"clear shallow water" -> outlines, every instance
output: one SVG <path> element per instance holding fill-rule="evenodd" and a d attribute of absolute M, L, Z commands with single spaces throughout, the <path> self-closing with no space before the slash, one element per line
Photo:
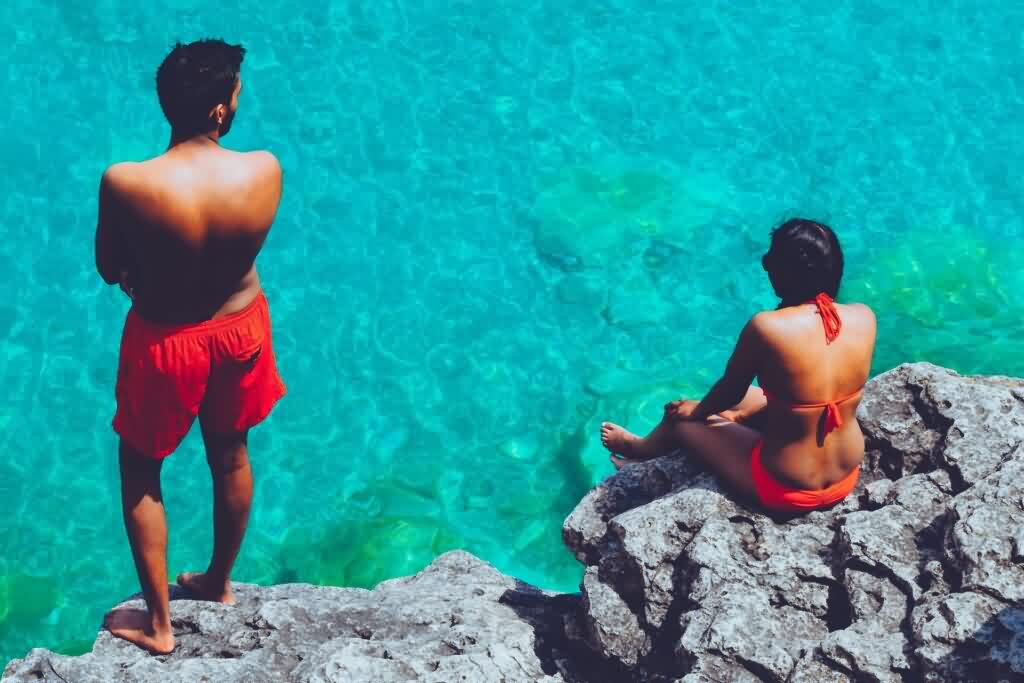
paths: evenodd
<path fill-rule="evenodd" d="M 751 312 L 774 304 L 758 263 L 771 225 L 799 213 L 832 222 L 844 241 L 849 269 L 843 297 L 872 304 L 881 320 L 876 372 L 903 361 L 928 360 L 968 372 L 1024 375 L 1018 251 L 1022 230 L 1021 8 L 962 2 L 761 3 L 740 9 L 729 3 L 500 3 L 262 3 L 258 13 L 226 0 L 215 15 L 199 2 L 14 2 L 0 7 L 0 206 L 6 238 L 0 245 L 0 378 L 8 397 L 0 417 L 0 663 L 37 644 L 78 653 L 90 645 L 103 612 L 137 586 L 120 519 L 115 438 L 110 429 L 118 338 L 127 302 L 93 272 L 92 251 L 97 180 L 108 162 L 150 156 L 167 143 L 153 84 L 154 70 L 174 40 L 219 34 L 246 45 L 245 88 L 229 147 L 273 149 L 285 165 L 287 194 L 259 265 L 271 300 L 279 362 L 291 394 L 250 440 L 258 481 L 251 526 L 235 577 L 248 582 L 306 581 L 364 586 L 419 569 L 440 551 L 462 546 L 533 584 L 574 590 L 580 568 L 560 544 L 560 523 L 587 488 L 611 472 L 595 435 L 599 420 L 610 417 L 642 430 L 655 422 L 665 399 L 701 393 L 719 373 L 738 328 Z M 210 544 L 210 484 L 195 433 L 164 466 L 172 572 L 205 566 Z"/>

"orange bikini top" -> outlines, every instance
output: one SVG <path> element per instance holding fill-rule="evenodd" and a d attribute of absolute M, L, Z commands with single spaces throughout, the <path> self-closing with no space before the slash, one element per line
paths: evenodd
<path fill-rule="evenodd" d="M 804 303 L 813 303 L 817 306 L 823 325 L 827 344 L 831 344 L 838 335 L 841 328 L 841 321 L 833 300 L 828 294 L 821 292 L 815 298 Z M 839 411 L 838 404 L 857 396 L 862 392 L 863 386 L 849 395 L 828 401 L 815 403 L 790 403 L 789 407 L 799 409 L 824 408 L 826 412 L 825 416 L 824 433 L 827 434 L 842 426 L 843 422 Z M 761 387 L 768 402 L 779 401 L 778 397 Z"/>

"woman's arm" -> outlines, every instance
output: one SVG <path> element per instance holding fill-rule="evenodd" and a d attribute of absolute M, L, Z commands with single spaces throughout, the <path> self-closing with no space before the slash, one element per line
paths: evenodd
<path fill-rule="evenodd" d="M 761 431 L 761 424 L 767 404 L 767 400 L 763 391 L 758 387 L 751 385 L 742 401 L 729 409 L 718 414 L 734 422 L 745 424 Z"/>
<path fill-rule="evenodd" d="M 757 373 L 758 361 L 762 347 L 762 314 L 757 314 L 749 321 L 742 331 L 723 375 L 715 384 L 686 419 L 702 421 L 711 415 L 725 411 L 743 402 Z"/>

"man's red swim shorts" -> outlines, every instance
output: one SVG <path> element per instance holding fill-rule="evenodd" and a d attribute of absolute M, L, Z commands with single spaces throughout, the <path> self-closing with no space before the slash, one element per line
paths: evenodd
<path fill-rule="evenodd" d="M 117 408 L 112 427 L 126 443 L 145 455 L 159 459 L 174 451 L 202 410 L 204 423 L 214 434 L 244 431 L 265 419 L 286 390 L 277 370 L 271 342 L 271 324 L 266 297 L 261 292 L 244 310 L 221 318 L 190 325 L 159 325 L 147 321 L 132 310 L 128 314 L 122 338 L 116 390 Z"/>

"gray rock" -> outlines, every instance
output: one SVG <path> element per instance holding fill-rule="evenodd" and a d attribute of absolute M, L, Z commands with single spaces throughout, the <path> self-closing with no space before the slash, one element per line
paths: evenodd
<path fill-rule="evenodd" d="M 607 480 L 587 494 L 563 523 L 563 541 L 581 562 L 588 564 L 595 558 L 601 555 L 600 547 L 606 534 L 609 521 L 621 513 L 640 507 L 684 485 L 691 486 L 702 485 L 718 491 L 718 485 L 711 476 L 704 473 L 693 463 L 683 458 L 666 457 L 650 461 L 627 465 L 615 476 Z"/>
<path fill-rule="evenodd" d="M 949 503 L 948 532 L 944 549 L 947 562 L 960 573 L 960 588 L 989 594 L 1007 603 L 1024 604 L 1024 550 L 1021 546 L 1024 519 L 1024 449 L 1016 448 L 999 468 Z"/>
<path fill-rule="evenodd" d="M 677 642 L 676 655 L 678 659 L 696 661 L 723 659 L 764 680 L 784 682 L 802 653 L 819 642 L 827 633 L 826 624 L 809 613 L 787 605 L 772 604 L 770 590 L 747 584 L 715 584 L 706 587 L 699 608 L 684 613 L 681 618 L 682 634 Z M 780 630 L 780 624 L 785 624 L 785 630 Z"/>
<path fill-rule="evenodd" d="M 843 516 L 839 528 L 840 547 L 845 564 L 856 564 L 874 568 L 877 573 L 887 575 L 903 590 L 917 598 L 922 590 L 919 584 L 920 573 L 925 563 L 940 552 L 938 546 L 919 543 L 919 537 L 931 526 L 942 523 L 944 512 L 943 503 L 948 497 L 943 488 L 948 488 L 948 474 L 938 473 L 912 475 L 902 478 L 889 488 L 885 505 L 878 509 L 853 512 Z"/>
<path fill-rule="evenodd" d="M 613 539 L 618 541 L 622 549 L 620 556 L 627 565 L 621 567 L 609 566 L 609 562 L 601 563 L 606 571 L 621 576 L 628 572 L 635 576 L 634 589 L 629 596 L 635 604 L 642 604 L 641 619 L 645 626 L 656 629 L 661 627 L 673 602 L 678 560 L 682 548 L 691 542 L 695 529 L 700 529 L 708 517 L 736 510 L 735 506 L 720 492 L 701 488 L 687 488 L 622 514 L 611 520 L 609 526 Z"/>
<path fill-rule="evenodd" d="M 724 658 L 708 655 L 695 661 L 689 674 L 680 679 L 675 683 L 758 683 L 765 680 L 745 669 L 735 661 Z"/>
<path fill-rule="evenodd" d="M 469 554 L 457 551 L 443 555 L 416 576 L 384 582 L 372 591 L 295 584 L 269 587 L 236 584 L 237 605 L 227 606 L 176 598 L 171 604 L 178 648 L 169 656 L 153 657 L 103 631 L 90 654 L 68 657 L 37 649 L 7 665 L 3 682 L 72 681 L 76 683 L 238 681 L 278 683 L 288 681 L 335 683 L 358 681 L 564 681 L 544 640 L 550 623 L 559 631 L 567 598 L 545 593 L 505 576 Z M 141 600 L 131 600 L 124 605 L 142 607 Z"/>
<path fill-rule="evenodd" d="M 796 664 L 789 679 L 789 683 L 850 683 L 854 680 L 847 670 L 838 668 L 834 663 L 820 658 L 814 653 L 806 653 Z"/>
<path fill-rule="evenodd" d="M 1019 641 L 1023 632 L 1019 627 L 1006 629 L 1002 638 L 997 635 L 998 615 L 1007 609 L 1005 604 L 987 595 L 970 592 L 962 592 L 935 597 L 918 606 L 911 617 L 915 641 L 922 643 L 916 652 L 921 659 L 923 678 L 934 681 L 967 680 L 972 672 L 988 669 L 993 662 L 995 640 L 1001 640 L 1000 647 L 1006 650 L 1016 647 L 1017 659 L 1022 654 Z M 1010 608 L 1009 615 L 1022 615 L 1021 610 Z M 1018 663 L 1017 672 L 1022 671 Z M 1004 637 L 1013 633 L 1017 636 Z"/>
<path fill-rule="evenodd" d="M 641 657 L 649 652 L 650 642 L 636 615 L 616 592 L 601 581 L 595 568 L 589 568 L 585 574 L 582 584 L 585 588 L 584 621 L 586 628 L 587 643 L 606 659 L 614 659 L 629 668 L 635 667 Z"/>
<path fill-rule="evenodd" d="M 941 466 L 949 470 L 960 487 L 971 485 L 995 469 L 1010 451 L 1024 439 L 1024 384 L 1019 380 L 1002 377 L 962 377 L 949 370 L 925 363 L 902 365 L 872 381 L 872 391 L 865 393 L 858 416 L 864 430 L 869 447 L 881 449 L 887 456 L 883 468 L 889 476 L 896 477 Z"/>

